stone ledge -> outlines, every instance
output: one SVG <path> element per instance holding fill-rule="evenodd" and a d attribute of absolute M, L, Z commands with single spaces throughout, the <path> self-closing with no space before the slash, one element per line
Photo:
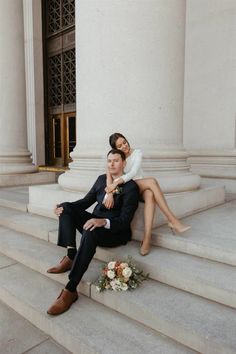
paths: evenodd
<path fill-rule="evenodd" d="M 54 183 L 56 178 L 55 176 L 56 176 L 54 172 L 34 172 L 36 173 L 14 174 L 0 174 L 0 187 L 11 186 L 40 184 L 45 183 Z"/>

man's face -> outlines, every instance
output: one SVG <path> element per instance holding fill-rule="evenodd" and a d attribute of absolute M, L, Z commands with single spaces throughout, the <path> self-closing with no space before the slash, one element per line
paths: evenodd
<path fill-rule="evenodd" d="M 125 160 L 124 162 L 119 154 L 114 154 L 110 153 L 107 158 L 107 165 L 108 169 L 111 174 L 112 175 L 116 176 L 120 176 L 124 173 L 123 172 L 125 165 Z"/>

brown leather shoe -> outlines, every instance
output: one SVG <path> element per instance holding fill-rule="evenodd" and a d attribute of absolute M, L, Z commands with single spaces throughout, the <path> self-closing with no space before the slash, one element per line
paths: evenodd
<path fill-rule="evenodd" d="M 50 273 L 62 273 L 67 271 L 71 269 L 73 262 L 68 256 L 64 256 L 62 260 L 61 260 L 59 264 L 53 267 L 48 269 L 47 272 Z"/>
<path fill-rule="evenodd" d="M 47 313 L 51 315 L 58 315 L 68 310 L 74 302 L 78 299 L 78 295 L 77 291 L 75 292 L 70 292 L 69 290 L 65 289 L 63 289 L 60 294 L 56 300 L 48 310 Z"/>

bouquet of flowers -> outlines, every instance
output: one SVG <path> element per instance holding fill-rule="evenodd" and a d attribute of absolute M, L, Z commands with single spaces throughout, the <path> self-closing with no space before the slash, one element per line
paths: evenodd
<path fill-rule="evenodd" d="M 142 270 L 139 270 L 133 262 L 131 257 L 128 257 L 127 261 L 111 261 L 104 265 L 102 269 L 102 275 L 99 277 L 98 282 L 96 289 L 100 292 L 106 289 L 117 291 L 123 291 L 136 289 L 140 284 L 144 280 L 148 279 L 149 274 L 144 274 Z"/>

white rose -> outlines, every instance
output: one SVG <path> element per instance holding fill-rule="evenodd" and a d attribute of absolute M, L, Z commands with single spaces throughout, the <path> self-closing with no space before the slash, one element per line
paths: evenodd
<path fill-rule="evenodd" d="M 129 266 L 128 265 L 128 264 L 123 262 L 123 263 L 120 264 L 120 267 L 123 269 Z"/>
<path fill-rule="evenodd" d="M 131 276 L 132 272 L 131 268 L 129 267 L 127 267 L 123 269 L 122 274 L 125 278 L 129 278 Z"/>
<path fill-rule="evenodd" d="M 107 267 L 109 268 L 107 269 L 114 269 L 115 267 L 116 262 L 114 261 L 110 262 L 109 262 Z"/>
<path fill-rule="evenodd" d="M 111 281 L 111 284 L 110 282 L 112 289 L 112 290 L 116 291 L 117 289 L 116 290 L 116 285 L 115 281 Z"/>
<path fill-rule="evenodd" d="M 123 283 L 122 286 L 122 290 L 124 291 L 128 290 L 128 285 L 125 283 Z"/>
<path fill-rule="evenodd" d="M 107 273 L 108 278 L 113 279 L 115 276 L 115 272 L 113 270 L 109 270 Z"/>
<path fill-rule="evenodd" d="M 113 280 L 110 282 L 110 286 L 111 286 L 113 290 L 115 290 L 114 287 L 115 289 L 116 282 L 117 281 Z"/>
<path fill-rule="evenodd" d="M 122 289 L 122 285 L 120 281 L 118 279 L 116 282 L 116 290 L 121 290 Z"/>
<path fill-rule="evenodd" d="M 121 289 L 121 285 L 122 286 L 120 281 L 116 279 L 114 280 L 112 280 L 110 284 L 113 290 L 116 291 Z"/>

